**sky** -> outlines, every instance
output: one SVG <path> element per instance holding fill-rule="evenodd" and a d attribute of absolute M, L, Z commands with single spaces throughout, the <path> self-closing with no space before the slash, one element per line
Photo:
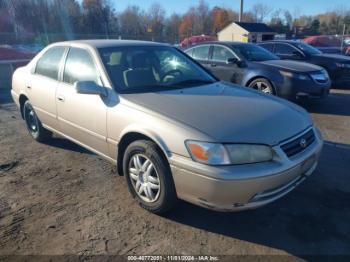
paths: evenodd
<path fill-rule="evenodd" d="M 350 9 L 350 0 L 244 0 L 244 9 L 249 10 L 251 6 L 257 3 L 261 3 L 270 6 L 275 10 L 279 8 L 289 10 L 293 16 L 308 15 L 313 15 L 341 8 L 346 8 Z M 114 8 L 119 12 L 125 9 L 129 5 L 135 5 L 146 10 L 155 2 L 160 3 L 169 15 L 175 12 L 178 13 L 182 13 L 186 12 L 188 8 L 198 3 L 198 0 L 109 0 L 114 4 Z M 239 11 L 240 0 L 205 0 L 212 7 L 217 5 L 222 6 L 229 7 L 235 10 Z"/>

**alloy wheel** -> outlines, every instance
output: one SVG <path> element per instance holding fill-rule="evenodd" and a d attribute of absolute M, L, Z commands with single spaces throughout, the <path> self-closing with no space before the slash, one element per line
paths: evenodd
<path fill-rule="evenodd" d="M 137 194 L 140 198 L 146 202 L 155 202 L 159 197 L 161 188 L 160 183 L 159 177 L 154 165 L 149 158 L 142 154 L 136 154 L 129 160 L 129 175 L 134 189 Z"/>
<path fill-rule="evenodd" d="M 256 82 L 253 86 L 253 88 L 267 94 L 273 94 L 273 92 L 271 88 L 268 84 L 261 81 Z"/>

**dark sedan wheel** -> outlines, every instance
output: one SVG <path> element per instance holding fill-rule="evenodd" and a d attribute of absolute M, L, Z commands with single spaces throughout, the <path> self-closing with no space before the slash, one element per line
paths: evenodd
<path fill-rule="evenodd" d="M 160 214 L 165 212 L 172 208 L 177 201 L 176 193 L 169 165 L 157 146 L 153 142 L 144 140 L 132 142 L 125 151 L 123 162 L 123 170 L 128 184 L 129 190 L 134 198 L 137 200 L 142 207 L 154 213 Z"/>
<path fill-rule="evenodd" d="M 253 88 L 264 93 L 274 95 L 276 94 L 273 87 L 269 81 L 267 79 L 263 78 L 259 78 L 254 80 L 249 84 L 249 87 Z"/>
<path fill-rule="evenodd" d="M 37 141 L 39 142 L 43 142 L 51 138 L 52 137 L 52 133 L 44 128 L 42 125 L 33 108 L 29 101 L 27 100 L 24 105 L 23 108 L 23 113 L 24 119 L 26 123 L 27 129 L 32 137 Z"/>

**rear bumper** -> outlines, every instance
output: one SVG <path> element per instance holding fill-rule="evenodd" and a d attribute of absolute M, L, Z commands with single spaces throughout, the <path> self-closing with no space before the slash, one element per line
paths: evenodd
<path fill-rule="evenodd" d="M 11 90 L 11 95 L 13 100 L 17 106 L 19 109 L 20 107 L 19 96 L 12 88 Z"/>
<path fill-rule="evenodd" d="M 214 210 L 221 211 L 237 211 L 256 208 L 267 204 L 287 194 L 312 174 L 316 167 L 323 143 L 321 137 L 317 135 L 317 138 L 314 143 L 301 153 L 289 159 L 278 146 L 274 148 L 278 154 L 276 161 L 265 163 L 235 166 L 227 166 L 217 167 L 204 165 L 194 162 L 190 159 L 179 157 L 173 157 L 170 162 L 177 193 L 179 198 L 197 205 Z"/>

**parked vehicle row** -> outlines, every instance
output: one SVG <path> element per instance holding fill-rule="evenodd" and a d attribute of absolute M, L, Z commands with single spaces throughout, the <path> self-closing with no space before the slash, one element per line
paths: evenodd
<path fill-rule="evenodd" d="M 327 35 L 315 35 L 317 36 L 312 36 L 302 39 L 303 42 L 312 46 L 316 48 L 325 53 L 338 54 L 350 55 L 350 45 L 349 40 L 346 36 L 343 40 L 341 36 Z"/>
<path fill-rule="evenodd" d="M 285 59 L 301 61 L 320 66 L 325 69 L 328 73 L 331 79 L 333 86 L 350 86 L 350 57 L 342 55 L 336 54 L 326 54 L 311 46 L 301 42 L 284 40 L 280 40 L 276 41 L 270 41 L 259 43 L 259 46 L 263 47 L 280 57 L 280 58 Z"/>
<path fill-rule="evenodd" d="M 145 209 L 155 213 L 163 213 L 173 207 L 179 198 L 206 208 L 223 211 L 231 211 L 255 208 L 269 203 L 287 194 L 314 172 L 323 144 L 322 136 L 304 109 L 283 99 L 219 80 L 198 63 L 177 49 L 167 45 L 147 42 L 112 40 L 89 40 L 57 43 L 49 46 L 42 51 L 26 66 L 17 69 L 13 75 L 12 96 L 23 116 L 29 133 L 36 141 L 48 140 L 54 132 L 98 154 L 117 165 L 119 174 L 124 175 L 131 194 Z M 269 62 L 252 60 L 264 60 L 265 56 L 274 56 L 260 47 L 248 45 L 248 50 L 230 49 L 223 45 L 224 52 L 235 52 L 238 56 L 226 62 L 239 66 L 245 63 L 257 68 L 274 68 L 275 72 L 280 71 L 290 80 L 295 68 L 286 68 L 285 61 L 273 59 Z M 318 66 L 300 64 L 307 74 L 314 72 L 326 77 Z M 207 56 L 220 56 L 211 44 Z M 249 61 L 248 57 L 259 57 Z"/>
<path fill-rule="evenodd" d="M 323 68 L 316 65 L 288 60 L 283 60 L 267 50 L 254 44 L 233 42 L 209 42 L 196 45 L 183 51 L 196 60 L 209 70 L 220 79 L 226 81 L 253 88 L 262 92 L 279 96 L 290 100 L 294 100 L 300 98 L 322 98 L 328 95 L 331 83 L 327 71 Z"/>

